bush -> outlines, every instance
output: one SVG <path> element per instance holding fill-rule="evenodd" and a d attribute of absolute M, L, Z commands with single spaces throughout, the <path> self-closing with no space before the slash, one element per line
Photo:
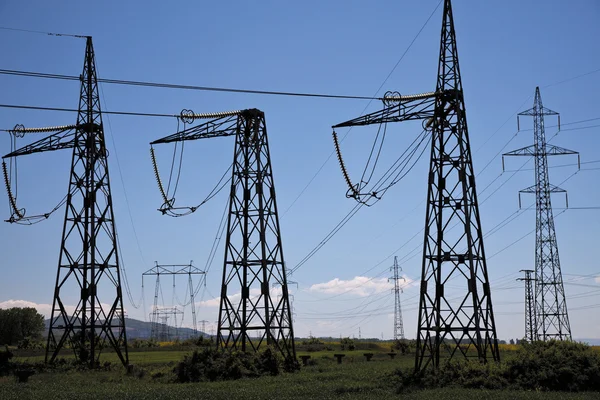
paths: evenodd
<path fill-rule="evenodd" d="M 392 352 L 393 351 L 397 350 L 399 352 L 404 355 L 416 350 L 416 341 L 414 340 L 403 339 L 399 339 L 394 341 L 391 347 Z"/>
<path fill-rule="evenodd" d="M 568 341 L 549 341 L 529 343 L 523 342 L 516 352 L 516 357 L 507 361 L 507 369 L 508 379 L 516 384 L 521 388 L 531 390 L 550 390 L 571 391 L 600 390 L 600 355 L 589 346 L 585 344 Z"/>
<path fill-rule="evenodd" d="M 134 340 L 129 340 L 128 343 L 129 347 L 138 349 L 141 348 L 148 348 L 159 347 L 159 346 L 158 342 L 152 339 L 147 340 L 141 339 L 132 339 Z"/>
<path fill-rule="evenodd" d="M 264 350 L 254 354 L 235 351 L 229 352 L 216 350 L 212 348 L 207 348 L 195 351 L 190 355 L 185 356 L 183 361 L 179 362 L 173 370 L 176 382 L 189 382 L 234 380 L 246 377 L 251 378 L 266 375 L 278 375 L 283 367 L 287 372 L 297 368 L 291 365 L 296 364 L 295 360 L 283 362 L 278 353 L 268 347 Z"/>
<path fill-rule="evenodd" d="M 426 388 L 448 387 L 533 390 L 540 391 L 600 391 L 600 355 L 587 345 L 568 341 L 549 341 L 546 342 L 523 343 L 515 353 L 515 356 L 502 363 L 491 362 L 483 364 L 476 361 L 452 360 L 446 363 L 436 371 L 430 368 L 417 374 L 410 370 L 397 370 L 393 373 L 398 381 L 398 392 L 415 387 Z"/>
<path fill-rule="evenodd" d="M 348 350 L 350 351 L 355 350 L 356 347 L 355 344 L 354 340 L 353 340 L 348 337 L 341 339 L 340 343 L 342 351 L 347 349 Z"/>
<path fill-rule="evenodd" d="M 35 341 L 30 339 L 31 338 L 25 338 L 17 342 L 17 348 L 21 350 L 31 350 L 44 349 L 45 347 L 43 343 L 39 341 Z"/>
<path fill-rule="evenodd" d="M 0 376 L 8 375 L 12 370 L 12 364 L 10 360 L 13 358 L 13 353 L 8 349 L 7 345 L 5 351 L 0 351 Z"/>

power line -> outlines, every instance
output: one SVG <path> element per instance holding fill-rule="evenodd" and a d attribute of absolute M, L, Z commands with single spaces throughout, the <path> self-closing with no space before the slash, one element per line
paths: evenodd
<path fill-rule="evenodd" d="M 1 30 L 15 31 L 20 32 L 30 33 L 41 34 L 49 36 L 62 37 L 69 37 L 87 39 L 88 37 L 89 36 L 71 34 L 61 33 L 56 33 L 44 31 L 33 30 L 17 28 L 7 27 L 0 27 Z"/>
<path fill-rule="evenodd" d="M 568 82 L 582 77 L 590 75 L 595 73 L 600 72 L 600 68 L 593 70 L 567 79 L 554 83 L 544 86 L 541 88 L 546 88 Z"/>
<path fill-rule="evenodd" d="M 0 108 L 22 109 L 37 110 L 48 111 L 71 112 L 78 112 L 79 110 L 70 108 L 50 107 L 38 106 L 24 105 L 4 104 L 0 104 Z M 178 118 L 181 116 L 178 114 L 172 114 L 150 113 L 135 112 L 117 111 L 109 111 L 103 110 L 102 114 L 121 115 L 133 116 L 152 117 L 163 117 Z"/>
<path fill-rule="evenodd" d="M 273 95 L 282 96 L 319 98 L 340 99 L 369 100 L 382 100 L 382 98 L 363 96 L 343 95 L 316 93 L 294 92 L 231 88 L 190 85 L 144 81 L 98 78 L 98 83 L 132 86 L 173 89 L 203 91 L 222 92 L 244 94 Z M 48 79 L 54 79 L 72 81 L 79 81 L 79 76 L 59 74 L 53 74 L 29 71 L 0 69 L 0 74 L 6 75 L 30 77 Z"/>
<path fill-rule="evenodd" d="M 373 97 L 362 110 L 361 115 L 365 112 L 370 105 L 373 99 L 377 99 L 376 96 L 383 87 L 408 52 L 439 7 L 442 1 L 440 0 L 435 8 L 431 13 L 427 19 L 392 69 L 388 75 L 376 91 Z M 313 176 L 283 213 L 282 218 L 286 215 L 288 211 L 292 208 L 320 173 L 336 152 L 332 151 Z M 353 128 L 351 127 L 342 138 L 339 142 L 343 142 Z"/>

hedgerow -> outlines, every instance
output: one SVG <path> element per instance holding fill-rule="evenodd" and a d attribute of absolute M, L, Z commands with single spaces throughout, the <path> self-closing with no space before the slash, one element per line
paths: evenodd
<path fill-rule="evenodd" d="M 587 345 L 568 341 L 523 342 L 515 352 L 514 356 L 500 363 L 490 362 L 484 364 L 476 361 L 452 360 L 444 364 L 437 370 L 430 368 L 418 373 L 408 369 L 398 369 L 393 374 L 397 380 L 398 392 L 419 388 L 460 387 L 464 388 L 505 389 L 547 391 L 567 391 L 571 392 L 588 391 L 600 391 L 600 355 Z"/>

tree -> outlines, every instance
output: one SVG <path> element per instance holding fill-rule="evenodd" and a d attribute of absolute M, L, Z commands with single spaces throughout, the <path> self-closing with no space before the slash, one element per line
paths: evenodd
<path fill-rule="evenodd" d="M 515 340 L 514 339 L 510 339 L 510 344 L 513 345 L 515 344 Z"/>
<path fill-rule="evenodd" d="M 20 340 L 27 339 L 40 339 L 44 330 L 44 316 L 38 313 L 36 309 L 31 307 L 25 308 L 14 307 L 16 308 L 0 309 L 0 344 L 11 345 L 17 344 Z"/>

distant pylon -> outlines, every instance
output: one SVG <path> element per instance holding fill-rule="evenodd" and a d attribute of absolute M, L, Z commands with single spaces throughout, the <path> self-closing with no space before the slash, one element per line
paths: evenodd
<path fill-rule="evenodd" d="M 392 268 L 393 273 L 393 277 L 387 280 L 393 280 L 394 284 L 394 295 L 395 299 L 394 318 L 394 340 L 405 339 L 401 307 L 401 302 L 400 295 L 402 291 L 399 284 L 400 279 L 404 280 L 405 279 L 399 276 L 399 271 L 402 268 L 398 266 L 397 256 L 394 256 L 394 264 Z"/>
<path fill-rule="evenodd" d="M 525 339 L 531 342 L 537 340 L 536 338 L 537 326 L 535 312 L 535 303 L 533 287 L 533 282 L 535 282 L 535 278 L 531 275 L 536 271 L 532 270 L 522 270 L 519 272 L 525 272 L 525 278 L 519 278 L 516 280 L 525 282 Z"/>
<path fill-rule="evenodd" d="M 518 116 L 532 116 L 534 121 L 534 144 L 505 154 L 502 156 L 532 156 L 535 160 L 535 184 L 519 192 L 519 204 L 521 193 L 536 193 L 536 240 L 535 263 L 535 302 L 537 329 L 536 340 L 546 340 L 550 339 L 571 340 L 571 333 L 562 277 L 551 202 L 551 193 L 566 193 L 566 191 L 549 183 L 547 156 L 579 154 L 577 152 L 545 143 L 544 115 L 559 115 L 554 111 L 543 107 L 539 87 L 536 87 L 534 107 L 518 114 Z M 560 117 L 558 117 L 558 128 L 560 131 Z"/>

